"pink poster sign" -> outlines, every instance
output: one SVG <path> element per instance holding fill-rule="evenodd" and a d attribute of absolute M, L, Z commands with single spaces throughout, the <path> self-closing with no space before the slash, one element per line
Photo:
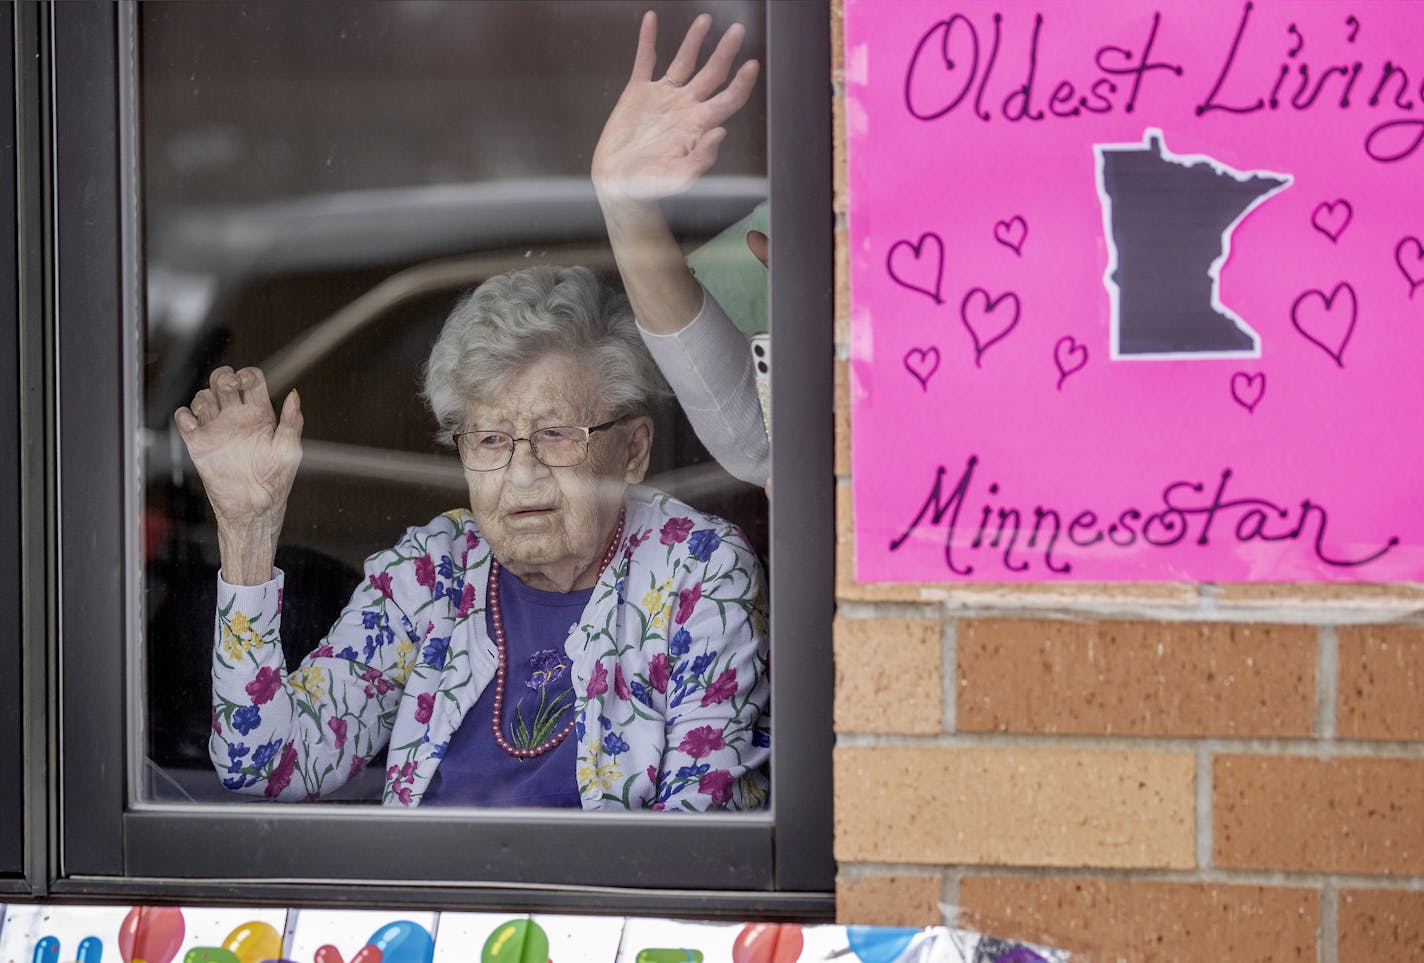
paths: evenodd
<path fill-rule="evenodd" d="M 1424 581 L 1424 3 L 1246 0 L 1024 2 L 961 0 L 845 0 L 845 66 L 851 260 L 851 373 L 857 578 L 863 581 Z"/>

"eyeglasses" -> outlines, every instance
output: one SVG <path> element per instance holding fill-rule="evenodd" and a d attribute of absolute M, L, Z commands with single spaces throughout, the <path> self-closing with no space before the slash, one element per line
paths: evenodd
<path fill-rule="evenodd" d="M 503 469 L 511 463 L 517 442 L 527 441 L 535 458 L 547 466 L 553 468 L 574 467 L 584 462 L 587 456 L 589 440 L 593 433 L 609 429 L 627 420 L 631 415 L 624 415 L 604 423 L 590 427 L 572 426 L 557 426 L 538 429 L 523 437 L 516 437 L 501 431 L 478 429 L 456 434 L 454 439 L 462 464 L 469 470 L 482 472 Z"/>

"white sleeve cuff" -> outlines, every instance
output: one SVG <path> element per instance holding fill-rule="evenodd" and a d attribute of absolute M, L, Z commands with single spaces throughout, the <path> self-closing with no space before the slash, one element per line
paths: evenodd
<path fill-rule="evenodd" d="M 649 351 L 673 389 L 700 440 L 727 472 L 751 484 L 764 485 L 769 475 L 769 444 L 757 391 L 751 348 L 746 336 L 736 328 L 715 299 L 704 289 L 703 305 L 697 316 L 676 334 L 660 335 L 638 328 Z"/>

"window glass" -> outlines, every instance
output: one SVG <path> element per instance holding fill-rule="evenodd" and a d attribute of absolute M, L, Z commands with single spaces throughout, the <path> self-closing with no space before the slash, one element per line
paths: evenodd
<path fill-rule="evenodd" d="M 764 59 L 764 5 L 750 0 L 694 4 L 552 2 L 143 4 L 139 9 L 142 208 L 146 313 L 142 365 L 144 658 L 141 799 L 238 803 L 208 758 L 214 718 L 209 698 L 218 547 L 212 512 L 171 418 L 221 364 L 262 366 L 275 402 L 297 387 L 304 417 L 302 465 L 288 507 L 276 564 L 286 574 L 280 627 L 289 670 L 318 645 L 363 578 L 363 560 L 445 510 L 469 506 L 465 476 L 452 449 L 435 441 L 436 424 L 419 397 L 421 371 L 444 320 L 462 294 L 496 273 L 536 264 L 583 265 L 612 282 L 618 278 L 589 178 L 591 149 L 629 73 L 640 16 L 649 5 L 658 11 L 660 70 L 699 10 L 712 12 L 714 37 L 734 21 L 747 26 L 743 56 Z M 699 249 L 765 200 L 766 110 L 761 83 L 731 122 L 716 165 L 693 189 L 663 206 L 686 251 Z M 656 417 L 648 483 L 737 524 L 764 560 L 769 536 L 763 490 L 731 477 L 708 455 L 675 402 Z M 379 802 L 386 766 L 377 758 L 333 799 Z M 251 755 L 229 770 L 239 782 Z"/>

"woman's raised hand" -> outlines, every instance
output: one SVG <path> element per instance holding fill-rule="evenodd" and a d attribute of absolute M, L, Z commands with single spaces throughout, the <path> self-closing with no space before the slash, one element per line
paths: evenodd
<path fill-rule="evenodd" d="M 212 371 L 208 388 L 199 391 L 188 406 L 179 408 L 173 417 L 200 477 L 217 518 L 224 577 L 233 584 L 259 584 L 269 579 L 287 502 L 300 460 L 302 418 L 299 399 L 294 390 L 286 397 L 279 419 L 273 409 L 262 371 L 254 366 L 235 371 L 225 366 Z"/>
<path fill-rule="evenodd" d="M 592 166 L 593 182 L 602 197 L 649 201 L 684 192 L 713 164 L 726 131 L 721 125 L 746 103 L 755 84 L 759 66 L 755 60 L 746 61 L 733 74 L 732 67 L 746 31 L 739 23 L 728 28 L 705 63 L 698 67 L 701 49 L 711 26 L 711 17 L 704 13 L 695 19 L 661 78 L 655 80 L 657 21 L 651 10 L 643 16 L 631 77 L 609 117 L 594 152 Z"/>

